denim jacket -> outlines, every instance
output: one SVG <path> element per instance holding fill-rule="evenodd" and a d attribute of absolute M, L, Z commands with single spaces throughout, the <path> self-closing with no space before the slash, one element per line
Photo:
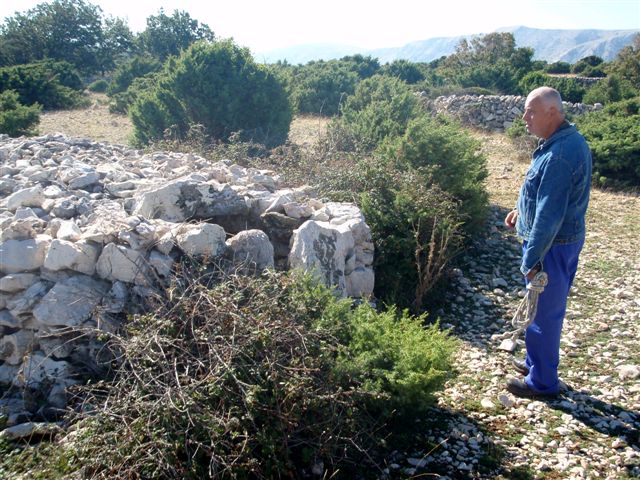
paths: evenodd
<path fill-rule="evenodd" d="M 532 155 L 532 162 L 520 191 L 517 207 L 518 214 L 516 228 L 518 235 L 527 242 L 522 259 L 521 272 L 525 275 L 539 263 L 552 245 L 574 243 L 585 239 L 585 216 L 589 198 L 591 180 L 592 160 L 590 150 L 584 138 L 573 125 L 565 121 L 548 139 L 541 141 Z"/>

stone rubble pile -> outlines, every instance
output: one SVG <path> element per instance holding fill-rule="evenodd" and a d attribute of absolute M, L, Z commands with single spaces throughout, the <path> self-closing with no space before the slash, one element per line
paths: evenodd
<path fill-rule="evenodd" d="M 284 269 L 298 267 L 312 271 L 344 296 L 367 297 L 373 292 L 373 245 L 369 228 L 355 204 L 321 202 L 310 187 L 290 189 L 280 188 L 280 178 L 271 172 L 233 165 L 228 161 L 213 163 L 195 155 L 163 152 L 145 154 L 136 149 L 56 135 L 13 139 L 0 134 L 0 385 L 11 385 L 20 389 L 46 387 L 48 404 L 61 409 L 65 403 L 65 388 L 77 381 L 78 365 L 90 365 L 100 353 L 96 344 L 82 337 L 86 329 L 112 331 L 130 303 L 152 296 L 157 285 L 166 285 L 176 262 L 183 254 L 223 264 L 236 271 L 252 271 L 268 268 Z M 23 399 L 13 398 L 13 405 L 0 404 L 0 415 L 10 410 L 7 427 L 29 419 L 29 409 Z"/>
<path fill-rule="evenodd" d="M 526 97 L 522 96 L 504 95 L 453 95 L 451 96 L 441 96 L 433 100 L 425 100 L 425 108 L 436 113 L 444 113 L 455 117 L 463 124 L 486 130 L 497 131 L 503 131 L 511 127 L 516 119 L 522 118 Z M 565 112 L 570 115 L 579 115 L 601 109 L 601 104 L 590 105 L 578 103 L 563 102 Z"/>

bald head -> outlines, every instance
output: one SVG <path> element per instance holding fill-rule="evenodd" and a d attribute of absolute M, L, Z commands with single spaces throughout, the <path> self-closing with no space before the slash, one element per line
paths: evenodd
<path fill-rule="evenodd" d="M 554 107 L 560 114 L 564 115 L 564 111 L 561 97 L 559 92 L 555 89 L 545 86 L 537 88 L 530 92 L 527 98 L 527 102 L 535 98 L 539 99 L 545 109 L 552 107 Z"/>
<path fill-rule="evenodd" d="M 561 97 L 558 91 L 552 88 L 546 86 L 537 88 L 529 93 L 525 102 L 525 111 L 523 118 L 529 132 L 539 137 L 546 139 L 550 137 L 564 121 L 565 117 Z"/>

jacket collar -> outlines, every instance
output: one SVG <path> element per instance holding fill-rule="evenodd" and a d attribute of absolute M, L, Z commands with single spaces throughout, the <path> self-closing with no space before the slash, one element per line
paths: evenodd
<path fill-rule="evenodd" d="M 559 139 L 569 135 L 576 131 L 575 124 L 570 123 L 565 119 L 563 122 L 549 138 L 545 139 L 540 139 L 538 143 L 538 149 L 544 146 L 546 146 Z"/>

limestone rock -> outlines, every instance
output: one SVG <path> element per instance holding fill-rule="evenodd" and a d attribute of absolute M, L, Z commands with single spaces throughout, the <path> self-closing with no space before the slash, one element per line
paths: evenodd
<path fill-rule="evenodd" d="M 58 333 L 54 330 L 53 332 L 41 332 L 37 337 L 38 344 L 45 355 L 54 359 L 62 359 L 70 356 L 76 345 L 76 336 L 70 334 Z"/>
<path fill-rule="evenodd" d="M 206 219 L 216 217 L 239 215 L 247 213 L 248 208 L 244 200 L 228 184 L 220 184 L 214 181 L 203 182 L 192 179 L 184 179 L 171 182 L 137 196 L 134 213 L 148 218 L 159 218 L 173 222 L 181 222 L 193 218 Z"/>
<path fill-rule="evenodd" d="M 72 377 L 73 371 L 71 364 L 66 361 L 57 361 L 45 356 L 41 351 L 31 353 L 23 363 L 17 374 L 13 379 L 13 385 L 17 387 L 22 387 L 39 388 L 43 382 L 63 382 L 73 383 Z"/>
<path fill-rule="evenodd" d="M 44 200 L 43 187 L 38 184 L 36 186 L 19 190 L 9 196 L 6 200 L 7 209 L 14 211 L 21 207 L 41 207 Z"/>
<path fill-rule="evenodd" d="M 629 379 L 634 380 L 640 377 L 640 366 L 636 365 L 625 364 L 620 366 L 617 368 L 619 377 L 621 380 L 625 380 Z"/>
<path fill-rule="evenodd" d="M 148 262 L 150 266 L 154 269 L 157 274 L 162 277 L 169 277 L 171 274 L 174 262 L 173 258 L 158 251 L 154 250 L 150 253 Z"/>
<path fill-rule="evenodd" d="M 186 225 L 182 227 L 176 237 L 176 242 L 179 248 L 187 255 L 199 257 L 215 257 L 224 253 L 226 246 L 225 242 L 226 238 L 225 230 L 218 225 L 206 223 L 191 225 Z"/>
<path fill-rule="evenodd" d="M 107 285 L 88 276 L 78 275 L 57 283 L 44 297 L 33 310 L 33 315 L 39 324 L 47 326 L 61 326 L 74 327 L 81 324 L 90 317 L 93 311 L 100 303 L 108 291 Z"/>
<path fill-rule="evenodd" d="M 322 279 L 326 285 L 334 286 L 343 296 L 347 295 L 347 289 L 345 271 L 347 260 L 355 255 L 355 245 L 353 237 L 348 227 L 332 225 L 326 222 L 307 221 L 293 233 L 292 246 L 289 256 L 289 264 L 291 268 L 301 268 L 308 271 L 312 271 Z"/>
<path fill-rule="evenodd" d="M 51 285 L 49 282 L 43 281 L 37 281 L 26 290 L 15 295 L 7 302 L 7 307 L 13 316 L 17 318 L 24 314 L 28 314 L 34 306 L 38 302 L 43 298 L 48 291 Z"/>
<path fill-rule="evenodd" d="M 364 298 L 372 295 L 375 281 L 375 277 L 373 269 L 360 266 L 351 271 L 346 278 L 346 289 L 348 296 Z"/>
<path fill-rule="evenodd" d="M 246 267 L 250 270 L 255 270 L 260 271 L 265 269 L 274 267 L 274 249 L 267 235 L 262 230 L 246 230 L 239 233 L 227 241 L 226 243 L 229 248 L 229 255 L 234 265 L 240 268 Z"/>
<path fill-rule="evenodd" d="M 0 327 L 18 328 L 20 326 L 20 322 L 13 316 L 9 310 L 3 309 L 0 312 Z"/>
<path fill-rule="evenodd" d="M 17 273 L 13 274 L 10 274 L 0 278 L 0 291 L 10 293 L 15 293 L 27 289 L 38 280 L 38 276 L 31 273 Z"/>
<path fill-rule="evenodd" d="M 102 278 L 111 281 L 120 281 L 129 283 L 144 284 L 147 273 L 147 264 L 143 254 L 136 250 L 112 243 L 108 243 L 104 248 L 98 259 L 96 266 L 96 273 Z"/>
<path fill-rule="evenodd" d="M 52 241 L 44 262 L 44 267 L 53 271 L 64 269 L 73 270 L 88 275 L 94 275 L 100 248 L 93 244 L 86 242 L 72 242 L 56 239 Z"/>
<path fill-rule="evenodd" d="M 117 281 L 112 284 L 111 288 L 102 300 L 102 309 L 109 313 L 119 313 L 124 311 L 129 295 L 128 289 L 125 283 L 120 281 Z"/>
<path fill-rule="evenodd" d="M 3 363 L 5 364 L 0 365 L 0 385 L 11 385 L 14 381 L 18 374 L 20 369 L 20 367 L 16 365 L 11 365 L 7 363 Z"/>
<path fill-rule="evenodd" d="M 22 360 L 26 353 L 32 349 L 34 336 L 32 331 L 27 330 L 21 330 L 9 335 L 4 335 L 0 340 L 0 359 L 11 365 L 17 365 L 22 363 Z"/>
<path fill-rule="evenodd" d="M 22 240 L 33 239 L 44 232 L 46 225 L 46 223 L 36 216 L 32 209 L 19 209 L 14 216 L 14 220 L 4 226 L 0 235 L 0 241 L 3 242 L 10 240 Z"/>
<path fill-rule="evenodd" d="M 301 203 L 295 202 L 290 202 L 283 205 L 284 210 L 287 216 L 298 219 L 303 218 L 309 218 L 313 213 L 313 209 L 309 205 Z"/>
<path fill-rule="evenodd" d="M 35 239 L 19 240 L 10 240 L 0 243 L 0 271 L 7 273 L 12 273 L 27 272 L 36 270 L 43 266 L 46 252 L 51 241 L 51 237 L 47 235 L 37 235 Z"/>
<path fill-rule="evenodd" d="M 60 426 L 54 423 L 42 422 L 26 422 L 6 428 L 0 432 L 0 438 L 7 440 L 14 440 L 27 439 L 27 440 L 38 437 L 47 436 L 53 436 L 63 431 Z"/>
<path fill-rule="evenodd" d="M 60 240 L 75 241 L 79 240 L 82 236 L 82 232 L 75 222 L 71 221 L 61 221 L 57 230 L 56 234 L 56 238 Z"/>

